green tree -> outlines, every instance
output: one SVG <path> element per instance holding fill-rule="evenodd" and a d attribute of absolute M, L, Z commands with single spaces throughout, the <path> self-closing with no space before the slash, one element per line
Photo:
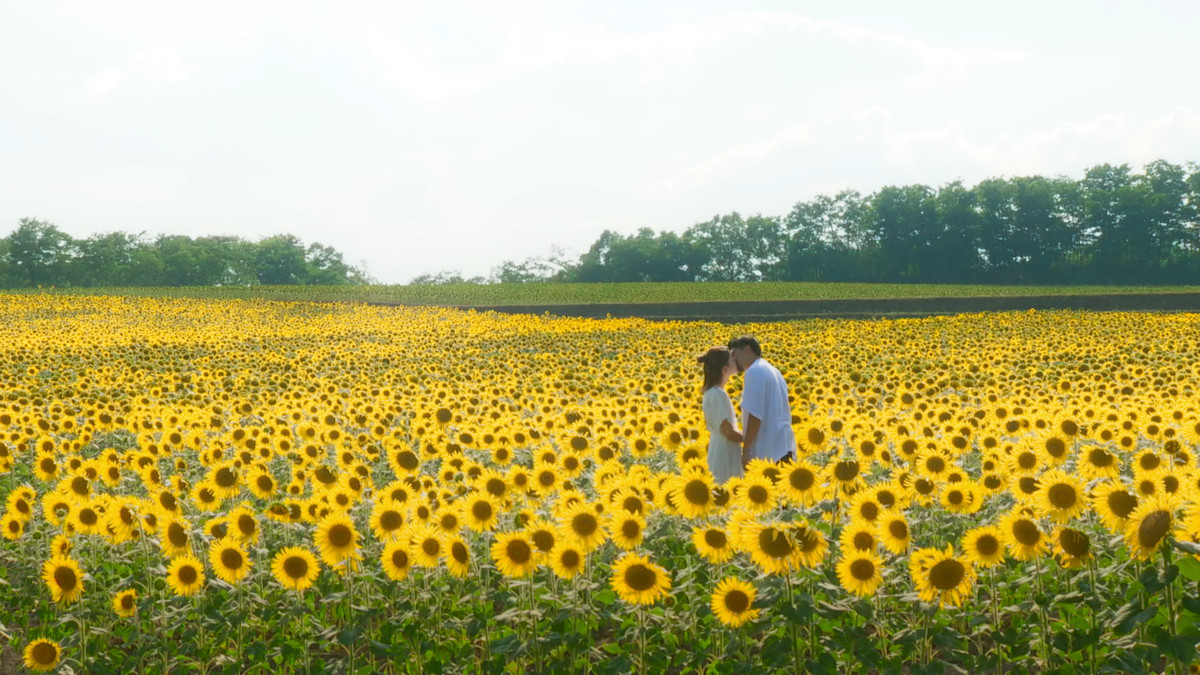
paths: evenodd
<path fill-rule="evenodd" d="M 260 240 L 255 247 L 253 258 L 259 284 L 267 285 L 287 285 L 306 284 L 308 280 L 308 267 L 306 259 L 306 249 L 294 235 L 277 235 Z"/>
<path fill-rule="evenodd" d="M 74 239 L 50 223 L 32 218 L 21 218 L 16 230 L 7 237 L 8 249 L 8 260 L 12 270 L 12 275 L 21 286 L 31 287 L 57 285 L 66 279 L 68 268 L 76 252 Z"/>

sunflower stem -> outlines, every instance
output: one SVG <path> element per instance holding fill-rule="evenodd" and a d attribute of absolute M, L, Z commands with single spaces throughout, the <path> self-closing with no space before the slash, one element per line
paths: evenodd
<path fill-rule="evenodd" d="M 789 626 L 792 636 L 793 658 L 793 671 L 798 675 L 802 672 L 801 668 L 802 658 L 797 622 L 789 620 Z M 790 563 L 784 576 L 789 608 L 795 611 L 795 604 Z"/>
<path fill-rule="evenodd" d="M 1044 666 L 1047 662 L 1048 656 L 1048 638 L 1049 632 L 1047 619 L 1046 608 L 1043 603 L 1044 595 L 1042 579 L 1041 556 L 1039 555 L 1034 557 L 1035 563 L 1035 575 L 1037 594 L 1035 601 L 1037 605 L 1039 621 L 1039 625 L 1041 629 L 1041 636 L 1039 642 L 1039 648 L 1041 660 Z"/>
<path fill-rule="evenodd" d="M 989 577 L 989 599 L 991 607 L 992 619 L 992 632 L 993 640 L 998 658 L 998 666 L 1000 675 L 1003 675 L 1005 671 L 1005 646 L 993 638 L 999 629 L 999 611 L 996 578 L 996 566 L 994 565 L 989 568 L 988 579 Z"/>
<path fill-rule="evenodd" d="M 1167 607 L 1168 628 L 1170 637 L 1174 639 L 1177 635 L 1177 623 L 1176 610 L 1174 598 L 1174 579 L 1166 584 L 1165 591 Z M 1171 546 L 1168 540 L 1161 545 L 1163 564 L 1164 579 L 1167 575 L 1167 571 L 1171 564 Z M 1181 663 L 1173 656 L 1171 656 L 1172 669 L 1177 673 L 1184 672 Z"/>
<path fill-rule="evenodd" d="M 639 604 L 637 608 L 637 613 L 638 619 L 637 623 L 638 637 L 638 658 L 639 672 L 644 675 L 648 672 L 646 663 L 645 646 L 646 623 L 644 606 Z"/>

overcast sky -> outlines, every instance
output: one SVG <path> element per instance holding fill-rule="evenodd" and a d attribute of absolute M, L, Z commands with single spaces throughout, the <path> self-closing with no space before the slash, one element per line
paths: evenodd
<path fill-rule="evenodd" d="M 604 231 L 681 230 L 720 213 L 783 215 L 796 202 L 849 187 L 868 193 L 888 184 L 975 182 L 988 177 L 1038 174 L 1077 177 L 1094 164 L 1200 161 L 1199 1 L 1013 0 L 1006 2 L 780 2 L 638 1 L 238 2 L 76 2 L 0 0 L 0 234 L 11 232 L 21 217 L 41 217 L 76 237 L 111 231 L 259 237 L 285 233 L 334 246 L 385 284 L 450 269 L 481 276 L 502 262 L 546 254 L 555 244 L 578 256 Z"/>

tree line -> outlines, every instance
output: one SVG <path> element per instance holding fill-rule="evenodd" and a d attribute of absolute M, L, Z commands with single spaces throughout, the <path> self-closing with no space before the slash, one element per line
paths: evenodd
<path fill-rule="evenodd" d="M 557 254 L 504 263 L 493 271 L 493 280 L 501 282 L 561 281 L 574 282 L 673 281 L 822 281 L 1031 284 L 1200 284 L 1200 166 L 1192 162 L 1182 166 L 1157 159 L 1136 173 L 1127 165 L 1099 165 L 1086 170 L 1082 179 L 1037 176 L 987 179 L 970 188 L 957 181 L 934 188 L 923 185 L 888 186 L 866 196 L 852 189 L 799 202 L 784 216 L 725 214 L 694 225 L 680 233 L 643 228 L 628 236 L 607 230 L 575 261 Z M 417 279 L 424 282 L 464 281 L 452 273 Z"/>
<path fill-rule="evenodd" d="M 0 288 L 73 287 L 308 285 L 362 284 L 369 281 L 362 271 L 344 262 L 342 254 L 333 248 L 317 243 L 306 245 L 292 235 L 277 235 L 254 242 L 237 237 L 166 235 L 150 238 L 142 234 L 109 232 L 77 240 L 50 223 L 32 218 L 20 219 L 17 229 L 0 241 Z"/>

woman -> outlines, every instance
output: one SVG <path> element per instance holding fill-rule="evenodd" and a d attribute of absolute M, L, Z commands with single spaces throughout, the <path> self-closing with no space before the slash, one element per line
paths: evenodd
<path fill-rule="evenodd" d="M 697 359 L 703 367 L 704 377 L 702 405 L 706 426 L 710 435 L 708 449 L 708 465 L 717 484 L 723 484 L 732 477 L 743 476 L 741 444 L 744 436 L 738 429 L 733 405 L 725 389 L 727 381 L 738 370 L 727 347 L 713 347 Z"/>

